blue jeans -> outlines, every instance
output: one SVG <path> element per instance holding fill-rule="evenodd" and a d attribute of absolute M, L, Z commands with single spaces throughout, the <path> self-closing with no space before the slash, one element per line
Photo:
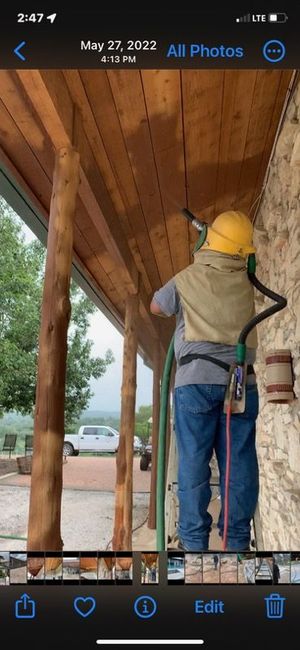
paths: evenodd
<path fill-rule="evenodd" d="M 222 506 L 218 523 L 219 535 L 223 536 L 226 453 L 226 416 L 223 412 L 223 404 L 226 387 L 222 385 L 194 384 L 175 388 L 175 426 L 179 459 L 178 480 L 179 518 L 178 535 L 185 549 L 193 551 L 207 550 L 212 522 L 212 517 L 207 511 L 211 498 L 210 479 L 211 473 L 209 465 L 214 449 L 216 453 L 220 476 L 220 486 Z M 231 458 L 229 496 L 229 519 L 227 543 L 228 550 L 237 551 L 248 549 L 250 541 L 250 522 L 254 514 L 258 498 L 258 468 L 255 444 L 255 423 L 258 413 L 258 394 L 256 385 L 246 385 L 246 407 L 244 413 L 231 415 Z"/>

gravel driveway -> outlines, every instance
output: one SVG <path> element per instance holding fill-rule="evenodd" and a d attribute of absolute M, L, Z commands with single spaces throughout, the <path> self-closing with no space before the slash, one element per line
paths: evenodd
<path fill-rule="evenodd" d="M 115 457 L 83 457 L 68 458 L 67 464 L 63 466 L 64 485 L 62 505 L 62 537 L 64 541 L 64 550 L 104 550 L 112 538 L 114 511 Z M 0 535 L 8 535 L 20 537 L 26 537 L 29 502 L 30 484 L 30 476 L 16 474 L 0 480 Z M 135 528 L 144 522 L 148 513 L 150 478 L 150 472 L 141 472 L 139 468 L 139 460 L 137 456 L 134 460 L 134 507 L 133 516 Z M 27 542 L 0 538 L 0 550 L 24 550 Z"/>
<path fill-rule="evenodd" d="M 64 550 L 68 551 L 79 550 L 104 550 L 112 537 L 114 509 L 114 494 L 110 492 L 102 492 L 65 489 L 63 493 L 62 522 L 62 537 L 64 541 Z M 0 535 L 8 535 L 20 537 L 26 537 L 27 522 L 29 503 L 29 489 L 25 487 L 5 486 L 0 485 L 0 510 L 1 514 Z M 149 495 L 137 492 L 134 496 L 134 528 L 143 523 L 147 516 Z M 15 540 L 5 539 L 0 538 L 0 550 L 25 550 L 27 542 Z"/>

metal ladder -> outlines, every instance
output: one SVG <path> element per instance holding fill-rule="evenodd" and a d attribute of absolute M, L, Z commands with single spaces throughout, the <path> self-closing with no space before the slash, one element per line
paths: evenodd
<path fill-rule="evenodd" d="M 176 441 L 174 429 L 171 429 L 167 474 L 165 498 L 165 548 L 176 545 L 177 539 L 177 528 L 179 511 L 179 507 L 177 495 L 177 491 L 178 485 L 177 481 L 178 465 L 178 459 Z"/>

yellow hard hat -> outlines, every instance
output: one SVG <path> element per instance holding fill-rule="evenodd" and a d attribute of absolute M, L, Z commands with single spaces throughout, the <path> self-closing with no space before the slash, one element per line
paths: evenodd
<path fill-rule="evenodd" d="M 253 227 L 249 217 L 240 211 L 235 211 L 231 210 L 222 213 L 214 219 L 212 226 L 208 226 L 206 241 L 203 246 L 204 250 L 208 249 L 213 251 L 222 252 L 231 255 L 237 255 L 244 257 L 256 251 L 252 241 L 253 235 Z"/>

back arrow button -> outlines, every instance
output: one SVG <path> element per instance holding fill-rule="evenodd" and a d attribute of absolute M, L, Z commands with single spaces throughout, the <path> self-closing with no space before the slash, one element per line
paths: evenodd
<path fill-rule="evenodd" d="M 13 51 L 16 55 L 19 58 L 23 61 L 27 60 L 26 59 L 25 57 L 20 51 L 26 44 L 26 42 L 24 40 L 17 45 Z"/>

